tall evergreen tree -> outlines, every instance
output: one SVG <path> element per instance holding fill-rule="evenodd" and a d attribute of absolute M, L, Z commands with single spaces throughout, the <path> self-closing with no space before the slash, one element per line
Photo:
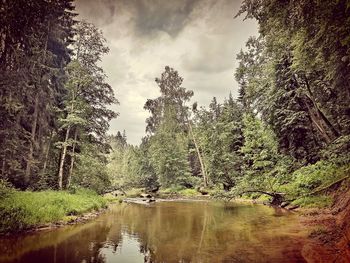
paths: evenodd
<path fill-rule="evenodd" d="M 68 46 L 71 42 L 73 19 L 74 15 L 72 14 L 73 6 L 71 0 L 63 1 L 6 1 L 2 3 L 0 18 L 2 26 L 0 30 L 1 43 L 0 47 L 1 103 L 1 152 L 0 156 L 2 167 L 1 177 L 6 178 L 19 187 L 25 188 L 40 178 L 39 174 L 45 167 L 45 159 L 48 142 L 54 128 L 55 118 L 52 109 L 58 105 L 58 98 L 62 94 L 64 73 L 63 68 L 69 60 L 69 51 Z"/>

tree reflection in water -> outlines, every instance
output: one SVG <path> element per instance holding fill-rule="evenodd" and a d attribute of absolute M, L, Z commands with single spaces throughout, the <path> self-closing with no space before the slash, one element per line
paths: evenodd
<path fill-rule="evenodd" d="M 132 204 L 124 204 L 118 205 L 97 219 L 87 224 L 65 227 L 60 229 L 8 238 L 0 240 L 0 262 L 116 262 L 148 262 L 264 262 L 284 262 L 287 254 L 289 262 L 304 262 L 301 252 L 305 239 L 294 216 L 263 206 L 226 204 L 211 202 L 163 202 L 148 206 Z"/>

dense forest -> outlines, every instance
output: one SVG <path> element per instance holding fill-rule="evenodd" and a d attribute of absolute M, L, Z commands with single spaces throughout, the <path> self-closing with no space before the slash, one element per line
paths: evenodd
<path fill-rule="evenodd" d="M 241 0 L 240 9 L 232 10 L 232 21 L 252 19 L 258 28 L 258 34 L 245 40 L 246 44 L 232 59 L 238 65 L 235 69 L 228 64 L 225 74 L 232 74 L 232 87 L 227 87 L 226 99 L 217 99 L 222 82 L 210 88 L 209 106 L 195 102 L 194 92 L 186 84 L 204 91 L 199 77 L 210 73 L 205 70 L 188 75 L 172 65 L 181 65 L 173 61 L 163 61 L 163 56 L 173 47 L 183 48 L 183 43 L 196 44 L 207 39 L 202 37 L 200 27 L 187 28 L 195 42 L 188 41 L 188 34 L 182 36 L 181 47 L 170 45 L 191 15 L 193 24 L 208 27 L 210 23 L 217 23 L 215 30 L 223 24 L 231 30 L 231 23 L 214 20 L 239 1 L 81 1 L 87 16 L 119 16 L 141 28 L 117 28 L 99 26 L 82 19 L 75 8 L 79 0 L 0 0 L 0 262 L 350 262 L 350 0 Z M 152 61 L 142 61 L 156 53 L 149 52 L 149 47 L 162 57 L 160 72 L 151 70 L 155 80 L 142 95 L 144 113 L 149 115 L 142 125 L 146 131 L 139 145 L 129 144 L 128 135 L 136 132 L 120 129 L 114 135 L 109 122 L 120 114 L 113 110 L 131 85 L 140 85 L 151 78 L 142 70 Z M 102 58 L 115 51 L 135 54 L 138 73 L 145 76 L 142 82 L 115 52 L 112 65 L 117 77 L 107 76 L 108 66 Z M 205 57 L 207 63 L 221 64 L 220 47 L 231 53 L 230 42 L 221 46 L 221 33 L 211 36 L 220 42 L 207 44 L 212 53 L 219 58 Z M 161 32 L 158 41 L 164 41 L 165 49 L 158 53 L 153 24 L 159 24 L 161 30 L 170 26 L 173 32 Z M 139 38 L 111 42 L 109 34 L 136 34 Z M 118 99 L 119 87 L 108 82 L 128 74 L 129 86 L 122 86 Z M 137 50 L 148 38 L 149 54 L 141 59 Z M 212 18 L 205 22 L 200 15 L 213 10 Z M 91 221 L 81 226 L 56 228 Z M 129 40 L 141 43 L 130 48 Z M 135 112 L 128 105 L 130 120 Z M 158 89 L 158 97 L 149 96 Z M 189 55 L 187 48 L 181 56 Z"/>
<path fill-rule="evenodd" d="M 350 121 L 350 69 L 350 6 L 349 1 L 318 1 L 244 0 L 237 16 L 256 19 L 259 25 L 259 36 L 247 39 L 246 46 L 237 56 L 239 67 L 232 70 L 232 76 L 239 84 L 239 95 L 237 99 L 228 93 L 226 101 L 220 102 L 214 97 L 208 107 L 200 107 L 192 101 L 193 91 L 185 89 L 186 82 L 176 70 L 169 66 L 154 80 L 160 91 L 160 96 L 146 100 L 143 108 L 151 114 L 146 121 L 146 135 L 138 146 L 128 144 L 126 132 L 108 135 L 109 121 L 119 115 L 110 109 L 110 105 L 118 103 L 103 69 L 99 66 L 102 56 L 109 52 L 101 31 L 92 24 L 77 19 L 72 0 L 34 1 L 6 1 L 1 1 L 0 16 L 1 25 L 0 32 L 0 170 L 2 187 L 11 187 L 22 190 L 70 189 L 80 186 L 102 193 L 115 189 L 143 188 L 147 190 L 168 189 L 175 190 L 192 189 L 200 192 L 209 191 L 216 197 L 248 196 L 255 198 L 262 194 L 270 195 L 277 204 L 286 199 L 291 200 L 302 198 L 302 202 L 328 202 L 327 197 L 318 196 L 318 191 L 349 176 Z"/>
<path fill-rule="evenodd" d="M 349 1 L 280 1 L 276 0 L 266 1 L 245 0 L 237 16 L 256 19 L 259 24 L 259 36 L 249 38 L 244 49 L 237 56 L 240 65 L 234 72 L 234 76 L 239 85 L 239 97 L 235 100 L 230 93 L 224 102 L 218 102 L 214 96 L 208 108 L 189 105 L 194 92 L 183 88 L 183 79 L 175 69 L 167 66 L 161 76 L 155 79 L 161 94 L 158 98 L 148 99 L 143 108 L 151 113 L 146 122 L 147 135 L 139 146 L 128 145 L 125 133 L 109 137 L 113 150 L 109 157 L 108 169 L 113 185 L 121 188 L 144 187 L 148 189 L 169 188 L 175 191 L 187 188 L 202 189 L 213 189 L 213 194 L 219 197 L 230 197 L 248 194 L 253 198 L 263 194 L 269 195 L 278 203 L 285 199 L 290 200 L 301 198 L 300 202 L 326 204 L 328 197 L 318 196 L 319 191 L 347 177 L 349 172 L 350 122 L 350 91 L 349 84 L 350 42 Z"/>
<path fill-rule="evenodd" d="M 108 183 L 108 176 L 105 170 L 106 159 L 105 155 L 108 151 L 106 136 L 110 120 L 118 115 L 107 107 L 117 102 L 112 89 L 106 81 L 105 73 L 98 65 L 102 56 L 108 52 L 108 48 L 100 30 L 88 22 L 75 20 L 73 1 L 69 0 L 43 1 L 2 1 L 0 11 L 1 26 L 0 33 L 0 81 L 1 85 L 0 96 L 0 148 L 1 178 L 16 188 L 37 190 L 50 189 L 66 189 L 75 184 L 87 187 L 94 185 L 94 190 L 101 190 Z M 23 14 L 17 17 L 17 13 Z"/>

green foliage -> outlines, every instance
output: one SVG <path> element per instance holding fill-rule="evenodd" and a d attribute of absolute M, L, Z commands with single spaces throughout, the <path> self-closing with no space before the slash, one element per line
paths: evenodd
<path fill-rule="evenodd" d="M 76 155 L 77 160 L 77 164 L 72 176 L 72 183 L 86 188 L 91 189 L 100 194 L 102 194 L 105 190 L 109 188 L 111 184 L 106 165 L 106 161 L 103 155 L 99 154 L 99 152 L 95 145 L 85 144 L 82 148 L 80 153 Z"/>
<path fill-rule="evenodd" d="M 1 178 L 9 181 L 17 188 L 35 187 L 36 180 L 40 175 L 46 161 L 45 152 L 50 135 L 55 130 L 58 117 L 54 109 L 59 108 L 62 97 L 65 93 L 64 86 L 65 73 L 64 68 L 69 61 L 71 52 L 68 47 L 72 41 L 73 29 L 73 4 L 71 0 L 37 1 L 30 0 L 26 1 L 6 2 L 1 4 L 0 17 L 0 40 L 2 44 L 0 48 L 0 146 Z"/>
<path fill-rule="evenodd" d="M 106 152 L 106 133 L 109 127 L 108 122 L 118 115 L 107 106 L 116 102 L 112 88 L 106 81 L 104 70 L 97 65 L 104 54 L 108 53 L 108 48 L 100 30 L 90 23 L 75 20 L 73 0 L 33 1 L 4 2 L 0 11 L 0 21 L 2 25 L 0 29 L 0 81 L 1 85 L 0 98 L 0 159 L 1 165 L 0 178 L 11 182 L 15 188 L 40 190 L 45 189 L 69 188 L 73 172 L 77 173 L 83 185 L 90 186 L 97 191 L 102 191 L 108 181 L 100 156 Z M 94 145 L 93 149 L 96 154 L 81 154 L 85 144 Z M 91 171 L 91 181 L 87 183 Z M 77 166 L 81 170 L 75 172 Z M 87 167 L 91 163 L 91 170 Z M 96 172 L 100 169 L 101 173 Z"/>
<path fill-rule="evenodd" d="M 230 93 L 229 99 L 224 101 L 223 105 L 218 104 L 215 97 L 213 99 L 209 106 L 209 110 L 202 108 L 196 111 L 195 120 L 195 137 L 198 138 L 198 142 L 202 152 L 208 176 L 212 183 L 217 184 L 222 184 L 224 188 L 228 189 L 234 186 L 242 175 L 241 164 L 242 166 L 242 156 L 240 149 L 243 143 L 242 124 L 242 108 L 235 102 L 234 102 Z"/>
<path fill-rule="evenodd" d="M 308 208 L 323 208 L 331 206 L 333 200 L 331 196 L 310 196 L 306 197 L 303 197 L 293 201 L 292 203 L 293 205 L 297 205 L 301 207 Z"/>
<path fill-rule="evenodd" d="M 193 189 L 183 189 L 177 192 L 182 196 L 189 197 L 197 196 L 199 194 L 197 190 Z"/>
<path fill-rule="evenodd" d="M 150 157 L 156 173 L 159 179 L 160 184 L 164 187 L 167 187 L 171 185 L 178 184 L 185 185 L 187 182 L 190 175 L 189 164 L 188 162 L 186 149 L 187 145 L 187 138 L 180 134 L 172 134 L 164 130 L 155 135 L 151 140 L 150 153 Z"/>
<path fill-rule="evenodd" d="M 282 189 L 287 192 L 290 196 L 295 198 L 301 196 L 306 195 L 312 192 L 327 186 L 338 180 L 343 178 L 349 175 L 350 171 L 350 164 L 341 165 L 328 161 L 318 161 L 320 162 L 303 167 L 295 171 L 290 175 L 289 184 L 285 185 Z"/>
<path fill-rule="evenodd" d="M 343 135 L 338 138 L 338 139 L 334 141 L 324 149 L 323 149 L 321 153 L 324 160 L 325 159 L 338 164 L 341 165 L 350 163 L 350 153 L 349 155 L 350 147 L 350 135 Z"/>
<path fill-rule="evenodd" d="M 9 183 L 8 182 L 1 179 L 0 180 L 0 199 L 3 198 L 5 198 L 9 196 L 9 195 L 15 190 L 11 188 Z"/>
<path fill-rule="evenodd" d="M 0 232 L 17 231 L 23 230 L 43 224 L 59 222 L 67 215 L 80 215 L 85 212 L 99 209 L 106 206 L 106 200 L 99 196 L 93 191 L 85 189 L 78 189 L 74 194 L 64 191 L 51 191 L 33 192 L 27 191 L 23 192 L 19 191 L 13 191 L 10 195 L 0 199 Z"/>
<path fill-rule="evenodd" d="M 107 168 L 109 177 L 111 181 L 111 186 L 124 189 L 137 188 L 143 187 L 147 189 L 153 189 L 159 186 L 158 178 L 151 163 L 147 143 L 143 143 L 138 148 L 127 144 L 126 139 L 126 135 L 122 136 L 119 131 L 116 136 L 111 136 L 109 140 L 112 146 L 112 150 L 108 157 L 108 163 Z"/>
<path fill-rule="evenodd" d="M 243 158 L 244 162 L 243 167 L 245 174 L 239 186 L 242 192 L 248 190 L 277 191 L 278 187 L 284 180 L 290 169 L 290 161 L 288 157 L 279 154 L 276 139 L 274 133 L 258 119 L 251 115 L 245 115 L 243 119 L 244 124 L 243 135 L 245 140 L 240 152 L 244 154 Z"/>
<path fill-rule="evenodd" d="M 144 109 L 148 110 L 152 115 L 146 119 L 147 126 L 146 127 L 146 131 L 150 133 L 155 133 L 161 123 L 163 119 L 164 113 L 169 110 L 169 106 L 175 113 L 173 117 L 183 130 L 185 129 L 188 116 L 189 112 L 189 108 L 184 104 L 189 101 L 193 95 L 193 91 L 187 90 L 182 86 L 183 78 L 179 75 L 177 71 L 170 67 L 166 65 L 164 72 L 162 73 L 160 78 L 156 78 L 155 80 L 161 92 L 161 96 L 155 99 L 148 99 L 144 105 Z"/>

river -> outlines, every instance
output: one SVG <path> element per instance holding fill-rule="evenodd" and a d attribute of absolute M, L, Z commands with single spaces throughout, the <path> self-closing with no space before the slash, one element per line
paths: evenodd
<path fill-rule="evenodd" d="M 112 206 L 109 210 L 90 222 L 84 224 L 67 226 L 60 228 L 13 236 L 0 239 L 0 262 L 31 262 L 35 263 L 48 262 L 66 263 L 85 262 L 117 262 L 126 263 L 149 262 L 281 262 L 306 262 L 303 256 L 303 248 L 307 240 L 307 232 L 299 222 L 297 215 L 283 210 L 260 205 L 229 203 L 206 201 L 175 201 L 171 202 L 159 202 L 150 205 L 130 204 L 125 203 Z"/>

